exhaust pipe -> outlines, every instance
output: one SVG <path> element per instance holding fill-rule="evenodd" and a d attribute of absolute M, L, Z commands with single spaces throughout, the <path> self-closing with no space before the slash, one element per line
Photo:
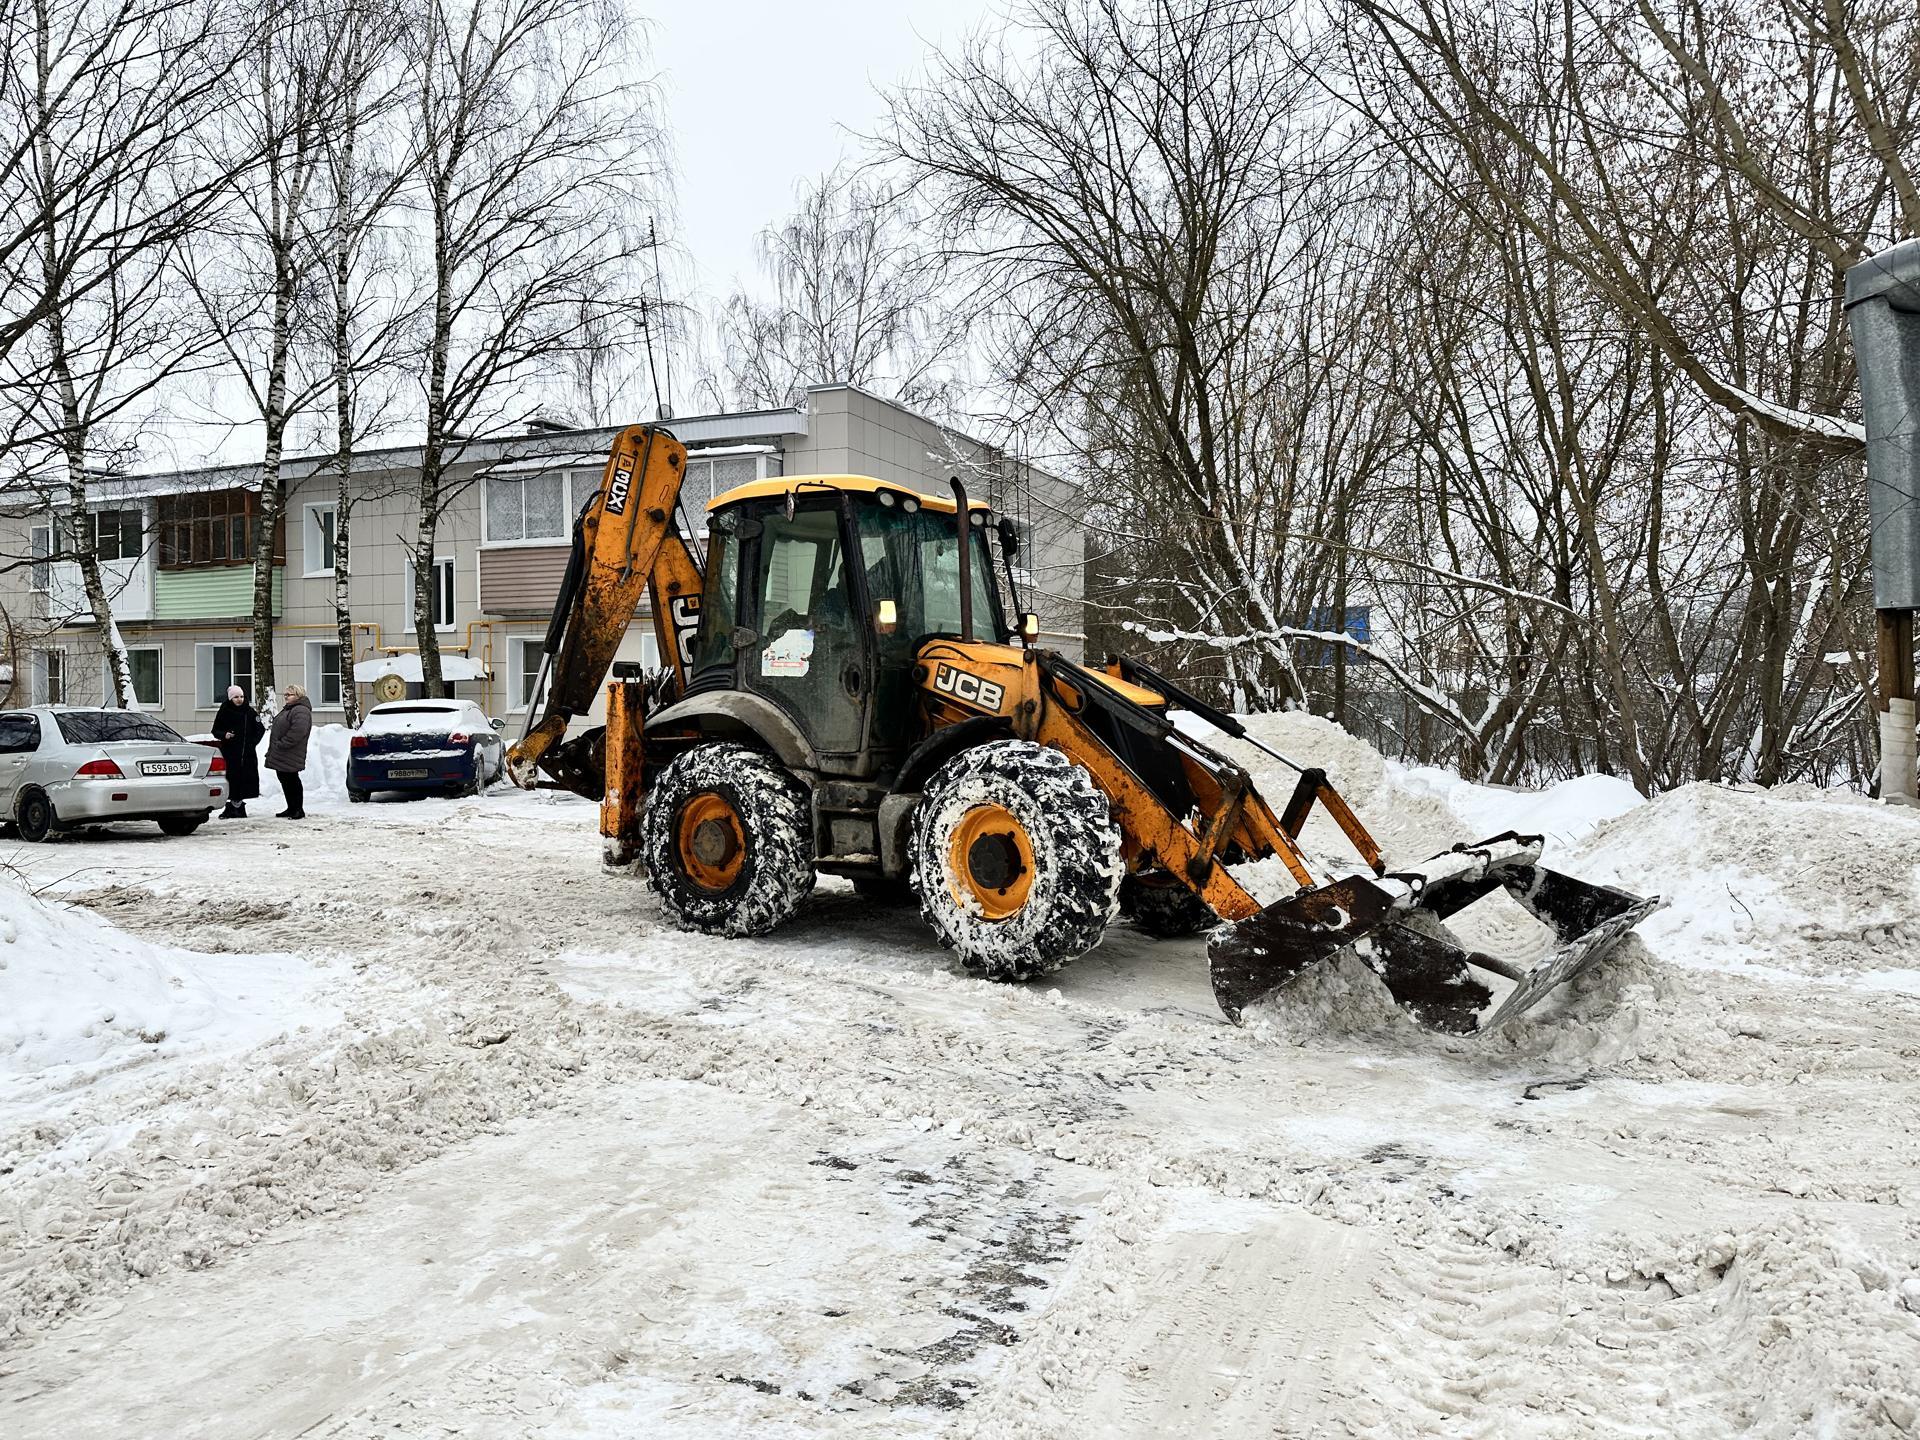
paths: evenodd
<path fill-rule="evenodd" d="M 959 547 L 958 562 L 958 574 L 960 590 L 960 637 L 963 643 L 971 643 L 974 638 L 973 630 L 969 502 L 963 481 L 957 475 L 950 477 L 956 504 L 956 533 Z"/>

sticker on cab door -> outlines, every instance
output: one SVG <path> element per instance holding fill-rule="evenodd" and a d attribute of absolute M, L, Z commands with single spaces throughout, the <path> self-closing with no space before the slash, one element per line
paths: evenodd
<path fill-rule="evenodd" d="M 808 674 L 814 645 L 814 631 L 806 629 L 797 629 L 787 631 L 771 640 L 762 652 L 759 673 L 764 677 L 802 677 Z"/>

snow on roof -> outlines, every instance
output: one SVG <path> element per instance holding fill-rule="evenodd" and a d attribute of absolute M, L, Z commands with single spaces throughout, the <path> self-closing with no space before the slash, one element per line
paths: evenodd
<path fill-rule="evenodd" d="M 388 674 L 396 674 L 409 683 L 423 683 L 422 662 L 417 652 L 373 657 L 355 662 L 354 671 L 355 682 L 370 683 Z M 468 681 L 488 678 L 486 669 L 480 662 L 465 655 L 443 653 L 441 657 L 442 677 L 448 681 Z"/>

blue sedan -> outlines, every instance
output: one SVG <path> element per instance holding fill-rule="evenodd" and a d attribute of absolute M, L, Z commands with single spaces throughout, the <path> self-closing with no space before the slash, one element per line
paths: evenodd
<path fill-rule="evenodd" d="M 352 736 L 347 771 L 348 799 L 363 803 L 376 791 L 452 794 L 477 794 L 502 773 L 505 753 L 498 722 L 489 720 L 477 704 L 456 698 L 393 701 L 373 707 Z"/>

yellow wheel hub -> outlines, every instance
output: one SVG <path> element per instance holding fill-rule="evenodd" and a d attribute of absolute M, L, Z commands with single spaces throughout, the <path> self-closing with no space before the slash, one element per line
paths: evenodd
<path fill-rule="evenodd" d="M 1028 900 L 1034 876 L 1033 844 L 1024 825 L 1007 808 L 994 803 L 970 809 L 955 828 L 949 842 L 948 866 L 951 892 L 963 905 L 971 901 L 989 920 L 1002 920 L 1016 913 Z"/>
<path fill-rule="evenodd" d="M 676 829 L 677 850 L 682 870 L 695 885 L 716 893 L 727 890 L 739 878 L 745 850 L 741 821 L 731 805 L 719 795 L 709 792 L 694 796 L 682 807 Z"/>

